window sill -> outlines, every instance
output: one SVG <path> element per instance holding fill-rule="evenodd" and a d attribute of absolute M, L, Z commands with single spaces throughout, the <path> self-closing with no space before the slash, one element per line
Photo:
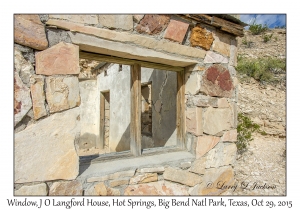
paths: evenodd
<path fill-rule="evenodd" d="M 182 162 L 189 161 L 193 161 L 196 157 L 188 151 L 182 151 L 175 147 L 173 151 L 168 148 L 169 152 L 166 152 L 167 147 L 159 151 L 159 147 L 154 150 L 143 151 L 145 152 L 142 156 L 134 157 L 133 155 L 127 156 L 126 152 L 120 153 L 118 158 L 114 155 L 115 156 L 110 155 L 110 157 L 114 157 L 116 159 L 108 161 L 109 154 L 106 156 L 106 160 L 101 161 L 101 158 L 105 157 L 99 157 L 90 162 L 89 165 L 86 161 L 85 164 L 80 163 L 80 176 L 76 179 L 84 180 L 90 177 L 95 176 L 102 176 L 120 171 L 135 170 L 139 168 L 143 168 L 160 166 L 171 165 L 169 166 L 176 165 Z"/>

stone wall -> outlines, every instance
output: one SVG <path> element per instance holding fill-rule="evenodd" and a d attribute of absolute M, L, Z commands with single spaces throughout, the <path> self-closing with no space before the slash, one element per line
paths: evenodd
<path fill-rule="evenodd" d="M 14 36 L 14 107 L 15 143 L 15 195 L 209 195 L 230 194 L 230 191 L 217 189 L 217 184 L 222 182 L 227 185 L 234 185 L 234 166 L 236 152 L 237 124 L 237 82 L 235 70 L 237 55 L 237 47 L 236 36 L 218 29 L 211 25 L 175 15 L 128 15 L 15 15 Z M 108 87 L 104 85 L 110 83 L 106 73 L 109 66 L 97 62 L 90 68 L 91 61 L 79 59 L 79 50 L 168 65 L 185 68 L 185 120 L 186 128 L 185 139 L 187 151 L 138 158 L 131 161 L 140 161 L 134 166 L 127 162 L 116 162 L 116 168 L 110 169 L 111 161 L 79 166 L 78 149 L 84 149 L 88 145 L 93 146 L 99 137 L 100 91 L 117 88 L 116 95 L 110 95 L 110 118 L 109 137 L 113 139 L 115 134 L 122 133 L 124 141 L 121 151 L 125 149 L 130 140 L 128 128 L 130 117 L 128 109 L 130 105 L 129 83 L 124 72 L 130 68 L 124 64 L 120 72 L 119 65 L 115 65 L 119 74 L 124 74 L 123 80 Z M 163 86 L 168 85 L 165 80 L 170 78 L 170 86 L 166 87 L 164 92 L 152 93 L 152 119 L 155 120 L 155 111 L 165 108 L 176 111 L 176 107 L 168 97 L 170 91 L 176 91 L 176 73 L 143 68 L 144 75 L 152 76 L 152 88 L 157 81 Z M 175 129 L 171 131 L 159 146 L 172 145 L 176 144 Z M 152 132 L 157 134 L 159 139 L 164 139 L 164 127 L 152 122 Z M 176 126 L 176 112 L 170 120 L 162 114 L 161 119 L 171 122 L 165 126 Z M 125 127 L 119 128 L 121 123 L 113 123 L 116 112 Z M 114 99 L 122 97 L 121 106 L 115 106 Z M 213 183 L 214 187 L 207 189 L 207 183 Z M 109 148 L 118 147 L 109 141 Z M 142 83 L 149 81 L 142 77 Z M 127 91 L 125 95 L 119 91 Z M 116 132 L 120 128 L 122 132 Z"/>

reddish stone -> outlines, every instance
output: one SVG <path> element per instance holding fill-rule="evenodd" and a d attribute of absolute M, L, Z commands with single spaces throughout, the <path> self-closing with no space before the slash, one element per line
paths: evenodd
<path fill-rule="evenodd" d="M 14 41 L 19 44 L 23 45 L 39 50 L 43 50 L 47 48 L 48 46 L 48 42 L 46 36 L 45 29 L 44 25 L 40 22 L 38 15 L 15 15 L 14 20 Z"/>
<path fill-rule="evenodd" d="M 145 15 L 144 17 L 135 28 L 137 32 L 142 33 L 153 34 L 157 34 L 164 30 L 170 20 L 170 17 L 167 15 Z"/>
<path fill-rule="evenodd" d="M 233 84 L 232 86 L 232 81 L 230 79 L 230 75 L 229 71 L 224 71 L 226 72 L 222 72 L 220 73 L 218 78 L 217 79 L 220 85 L 221 89 L 229 91 L 232 88 Z"/>
<path fill-rule="evenodd" d="M 207 69 L 205 74 L 204 75 L 200 90 L 208 95 L 213 96 L 228 97 L 228 98 L 232 97 L 233 91 L 233 81 L 230 75 L 229 70 L 220 65 L 215 64 Z"/>
<path fill-rule="evenodd" d="M 61 74 L 79 74 L 80 70 L 79 63 L 79 47 L 76 45 L 71 44 L 62 42 L 61 42 L 56 45 L 55 45 L 48 49 L 43 51 L 36 54 L 36 74 L 50 75 Z"/>
<path fill-rule="evenodd" d="M 165 33 L 164 38 L 169 39 L 176 42 L 182 43 L 183 40 L 188 29 L 189 25 L 189 24 L 182 22 L 174 20 L 171 20 L 167 28 Z"/>
<path fill-rule="evenodd" d="M 210 81 L 215 82 L 215 81 L 217 78 L 219 74 L 218 70 L 217 69 L 217 68 L 212 67 L 208 69 L 207 72 L 207 79 Z"/>

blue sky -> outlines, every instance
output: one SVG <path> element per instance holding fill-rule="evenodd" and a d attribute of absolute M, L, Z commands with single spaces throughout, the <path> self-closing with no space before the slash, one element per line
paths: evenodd
<path fill-rule="evenodd" d="M 249 14 L 245 15 L 240 15 L 240 20 L 248 24 L 253 22 L 255 19 L 256 17 L 256 23 L 259 24 L 266 24 L 269 28 L 273 28 L 277 26 L 285 26 L 286 24 L 286 15 L 284 14 Z"/>

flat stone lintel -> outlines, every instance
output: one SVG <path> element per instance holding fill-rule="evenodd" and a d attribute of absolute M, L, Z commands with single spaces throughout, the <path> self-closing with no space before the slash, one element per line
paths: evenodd
<path fill-rule="evenodd" d="M 80 50 L 91 52 L 119 57 L 138 60 L 169 65 L 173 66 L 184 67 L 192 65 L 198 63 L 198 60 L 187 59 L 180 57 L 170 55 L 160 52 L 155 51 L 150 49 L 141 48 L 136 46 L 129 45 L 124 43 L 116 42 L 106 40 L 96 37 L 78 33 L 74 34 L 69 32 L 70 37 L 72 41 L 72 43 L 78 45 Z"/>

